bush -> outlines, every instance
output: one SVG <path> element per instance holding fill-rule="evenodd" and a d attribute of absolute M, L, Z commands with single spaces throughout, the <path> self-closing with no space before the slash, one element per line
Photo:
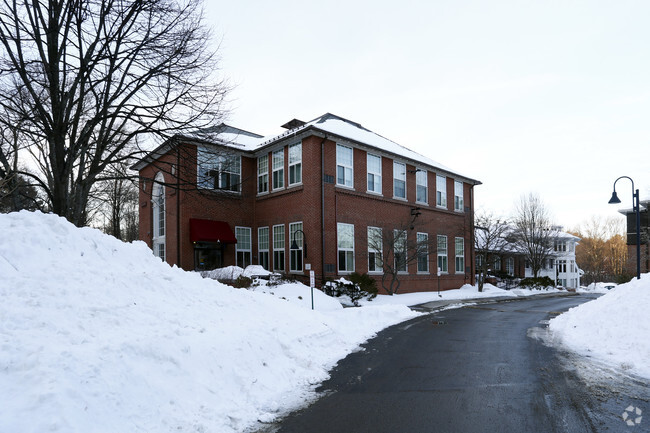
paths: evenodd
<path fill-rule="evenodd" d="M 359 274 L 355 272 L 349 276 L 350 281 L 357 285 L 360 291 L 365 293 L 368 297 L 369 301 L 373 299 L 377 296 L 378 292 L 376 281 L 367 274 Z"/>
<path fill-rule="evenodd" d="M 525 278 L 520 281 L 519 285 L 524 288 L 535 289 L 542 289 L 556 286 L 553 280 L 547 276 L 542 277 L 533 278 L 533 277 Z"/>
<path fill-rule="evenodd" d="M 377 291 L 376 282 L 366 274 L 359 274 L 355 272 L 349 276 L 350 281 L 344 279 L 344 278 L 334 281 L 326 281 L 323 287 L 323 292 L 329 296 L 340 298 L 341 297 L 348 297 L 353 306 L 358 306 L 359 305 L 358 301 L 364 298 L 371 300 L 377 296 Z"/>
<path fill-rule="evenodd" d="M 253 283 L 253 279 L 242 275 L 241 274 L 238 278 L 233 281 L 231 285 L 236 288 L 250 288 Z"/>

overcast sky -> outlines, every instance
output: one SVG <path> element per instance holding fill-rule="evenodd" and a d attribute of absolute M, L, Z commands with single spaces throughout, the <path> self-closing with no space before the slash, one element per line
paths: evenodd
<path fill-rule="evenodd" d="M 224 1 L 206 0 L 207 22 L 221 43 L 222 73 L 236 86 L 230 95 L 232 113 L 226 123 L 265 135 L 281 132 L 280 125 L 294 118 L 309 121 L 327 111 L 360 123 L 365 127 L 483 183 L 476 188 L 476 206 L 507 217 L 521 194 L 538 193 L 559 223 L 570 229 L 596 215 L 618 215 L 616 206 L 607 204 L 614 180 L 623 174 L 632 177 L 643 198 L 650 194 L 650 1 L 463 1 L 459 0 L 393 1 Z M 632 184 L 623 178 L 616 186 L 624 207 L 631 207 Z"/>

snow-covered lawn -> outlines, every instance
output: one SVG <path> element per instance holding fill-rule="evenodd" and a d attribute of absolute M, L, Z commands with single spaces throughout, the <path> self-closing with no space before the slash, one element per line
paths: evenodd
<path fill-rule="evenodd" d="M 640 280 L 634 279 L 627 283 L 619 285 L 610 290 L 598 285 L 591 290 L 606 293 L 599 298 L 574 308 L 550 321 L 549 327 L 554 341 L 580 354 L 594 358 L 609 364 L 616 369 L 622 369 L 639 376 L 650 378 L 650 274 L 642 274 Z"/>

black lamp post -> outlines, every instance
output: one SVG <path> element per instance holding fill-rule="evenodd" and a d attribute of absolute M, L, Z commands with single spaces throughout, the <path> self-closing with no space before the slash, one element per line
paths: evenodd
<path fill-rule="evenodd" d="M 618 204 L 622 202 L 618 197 L 616 192 L 615 187 L 617 181 L 623 178 L 629 179 L 632 184 L 633 211 L 637 212 L 636 213 L 636 248 L 637 270 L 637 279 L 640 279 L 640 271 L 641 267 L 640 265 L 641 261 L 640 256 L 640 239 L 641 235 L 640 230 L 640 215 L 639 194 L 639 190 L 634 188 L 634 181 L 630 177 L 626 176 L 621 176 L 615 180 L 613 187 L 613 191 L 612 196 L 608 203 L 611 204 Z"/>
<path fill-rule="evenodd" d="M 295 239 L 296 235 L 297 231 L 298 232 L 302 233 L 303 241 L 303 246 L 304 258 L 307 258 L 307 250 L 306 237 L 305 232 L 299 229 L 294 231 L 292 237 L 292 241 L 290 249 L 295 250 L 299 249 L 299 248 Z"/>

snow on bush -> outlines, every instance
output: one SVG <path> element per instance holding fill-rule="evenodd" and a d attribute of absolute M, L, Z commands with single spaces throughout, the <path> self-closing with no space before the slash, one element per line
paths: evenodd
<path fill-rule="evenodd" d="M 327 378 L 331 366 L 384 327 L 416 315 L 403 305 L 344 309 L 327 306 L 326 311 L 314 311 L 284 299 L 246 290 L 239 290 L 162 263 L 143 242 L 126 244 L 91 228 L 77 228 L 58 216 L 24 212 L 0 215 L 0 403 L 0 432 L 194 432 L 240 432 L 261 419 L 269 421 L 282 411 L 302 403 L 315 384 Z M 299 286 L 286 290 L 297 294 Z M 303 300 L 311 295 L 306 287 Z"/>
<path fill-rule="evenodd" d="M 560 343 L 581 354 L 590 356 L 610 364 L 616 368 L 621 368 L 635 374 L 650 378 L 650 316 L 650 274 L 642 274 L 640 280 L 634 279 L 628 283 L 617 286 L 599 298 L 576 307 L 550 321 L 549 327 L 555 339 Z"/>

